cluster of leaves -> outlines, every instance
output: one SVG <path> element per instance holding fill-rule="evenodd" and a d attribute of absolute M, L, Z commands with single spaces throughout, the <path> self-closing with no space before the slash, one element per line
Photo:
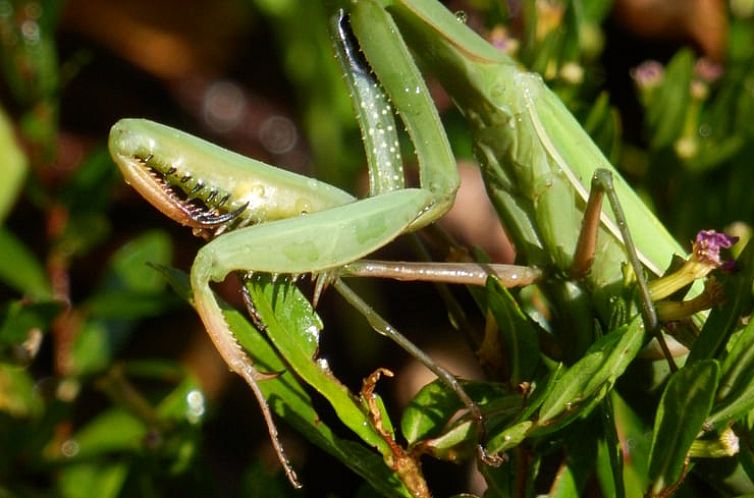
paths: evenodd
<path fill-rule="evenodd" d="M 104 149 L 106 130 L 100 130 L 99 147 L 63 174 L 56 163 L 60 99 L 67 72 L 57 59 L 54 35 L 60 12 L 58 1 L 0 1 L 0 59 L 6 99 L 0 121 L 0 280 L 3 284 L 0 333 L 0 496 L 160 496 L 177 489 L 184 496 L 214 494 L 213 484 L 203 475 L 202 434 L 207 408 L 197 380 L 176 361 L 122 356 L 142 320 L 169 313 L 190 297 L 184 274 L 170 268 L 173 248 L 167 231 L 152 228 L 125 239 L 113 229 L 112 210 L 119 178 Z M 531 320 L 521 307 L 527 292 L 514 297 L 494 281 L 473 297 L 497 339 L 485 341 L 482 353 L 499 348 L 504 382 L 468 382 L 463 385 L 488 416 L 488 451 L 509 451 L 511 462 L 500 469 L 482 468 L 490 496 L 527 496 L 546 490 L 555 496 L 580 496 L 589 491 L 607 496 L 640 496 L 649 489 L 658 496 L 676 491 L 682 496 L 733 496 L 754 491 L 754 454 L 750 445 L 754 404 L 754 325 L 740 325 L 750 311 L 754 260 L 752 248 L 738 255 L 740 272 L 725 279 L 727 302 L 711 312 L 682 369 L 670 375 L 664 362 L 636 359 L 643 342 L 638 319 L 598 340 L 572 366 L 556 365 L 541 352 Z M 465 12 L 470 25 L 483 16 L 487 27 L 520 24 L 520 29 L 502 35 L 521 63 L 541 73 L 577 116 L 612 161 L 624 167 L 680 239 L 689 239 L 695 229 L 753 219 L 754 199 L 747 191 L 753 174 L 747 163 L 752 141 L 753 15 L 743 7 L 730 13 L 730 44 L 722 71 L 711 76 L 690 50 L 680 50 L 649 82 L 637 80 L 644 115 L 642 143 L 627 143 L 621 138 L 620 119 L 598 77 L 601 28 L 612 2 L 546 2 L 522 1 L 522 12 L 509 12 L 497 2 L 477 2 Z M 407 496 L 423 494 L 417 454 L 453 461 L 473 458 L 474 429 L 468 418 L 455 418 L 462 404 L 441 383 L 424 386 L 402 413 L 398 432 L 379 398 L 371 395 L 377 377 L 368 382 L 360 399 L 348 390 L 316 357 L 321 324 L 306 298 L 292 285 L 260 280 L 246 283 L 267 328 L 263 336 L 232 306 L 223 310 L 232 329 L 263 370 L 284 373 L 262 386 L 274 410 L 290 425 L 366 480 L 361 495 Z M 302 118 L 320 163 L 332 165 L 343 142 L 358 149 L 357 133 L 323 114 L 323 109 L 349 114 L 328 49 L 324 9 L 318 2 L 256 1 L 253 7 L 272 21 L 282 53 L 299 54 L 283 64 L 293 85 L 301 89 Z M 294 494 L 253 464 L 246 472 L 244 491 L 248 496 Z M 354 433 L 344 437 L 342 427 L 323 422 L 314 407 L 318 398 L 327 399 L 338 420 Z M 448 126 L 457 151 L 469 150 L 464 127 L 451 115 Z M 94 282 L 81 284 L 70 276 L 93 260 L 101 267 Z M 334 167 L 323 177 L 341 183 L 355 176 L 353 170 Z"/>

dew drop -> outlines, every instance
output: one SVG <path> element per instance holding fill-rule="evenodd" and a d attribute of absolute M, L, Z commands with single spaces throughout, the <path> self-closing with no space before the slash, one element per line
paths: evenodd
<path fill-rule="evenodd" d="M 187 393 L 186 398 L 187 409 L 186 414 L 186 418 L 190 423 L 195 424 L 200 421 L 205 412 L 205 399 L 203 393 L 197 389 L 193 389 Z"/>
<path fill-rule="evenodd" d="M 61 444 L 60 449 L 61 452 L 64 457 L 69 458 L 75 457 L 79 452 L 80 447 L 77 441 L 73 439 L 68 439 Z"/>
<path fill-rule="evenodd" d="M 206 90 L 202 100 L 202 105 L 203 119 L 214 132 L 219 133 L 227 132 L 240 125 L 246 108 L 246 97 L 243 90 L 240 85 L 235 82 L 227 80 L 218 80 L 209 85 Z"/>
<path fill-rule="evenodd" d="M 466 12 L 461 10 L 455 12 L 455 16 L 458 21 L 465 24 L 467 22 L 468 16 Z"/>
<path fill-rule="evenodd" d="M 298 142 L 298 133 L 295 124 L 285 116 L 273 115 L 265 120 L 260 126 L 258 134 L 259 139 L 263 146 L 270 152 L 277 154 L 284 154 L 292 150 Z"/>

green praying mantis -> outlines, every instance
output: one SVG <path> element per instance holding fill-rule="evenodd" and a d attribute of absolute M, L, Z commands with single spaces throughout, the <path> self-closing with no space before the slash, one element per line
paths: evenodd
<path fill-rule="evenodd" d="M 360 0 L 342 3 L 349 16 L 335 23 L 334 33 L 340 41 L 338 53 L 352 94 L 369 161 L 371 197 L 359 200 L 336 187 L 246 158 L 169 127 L 141 119 L 122 119 L 111 129 L 109 151 L 130 185 L 167 216 L 211 238 L 197 255 L 190 272 L 194 304 L 212 340 L 228 366 L 248 383 L 261 405 L 279 458 L 295 483 L 295 477 L 286 460 L 259 382 L 277 375 L 258 371 L 235 339 L 210 286 L 234 272 L 319 275 L 316 296 L 327 282 L 348 295 L 341 274 L 389 273 L 377 263 L 359 261 L 402 234 L 419 230 L 443 216 L 452 204 L 459 182 L 456 163 L 440 120 L 415 60 L 443 84 L 468 123 L 490 198 L 515 243 L 523 268 L 425 265 L 416 272 L 461 282 L 483 283 L 489 272 L 503 276 L 513 270 L 520 285 L 536 280 L 555 307 L 572 310 L 560 325 L 565 359 L 575 361 L 595 340 L 595 315 L 607 332 L 634 320 L 640 309 L 646 328 L 655 333 L 657 322 L 643 275 L 661 276 L 674 256 L 685 252 L 614 169 L 565 107 L 537 75 L 523 71 L 514 61 L 487 43 L 434 0 Z M 392 107 L 406 126 L 419 162 L 420 187 L 405 187 Z M 600 186 L 612 182 L 607 194 L 620 199 L 625 215 L 607 212 L 590 186 L 593 177 Z M 460 395 L 480 427 L 479 438 L 484 439 L 484 424 L 478 409 L 451 375 L 436 366 L 435 371 Z M 480 446 L 479 455 L 487 463 L 496 460 Z M 358 45 L 370 66 L 364 66 L 354 44 Z M 395 273 L 406 273 L 408 266 L 395 265 Z M 348 41 L 348 24 L 357 41 Z M 634 286 L 638 285 L 642 296 L 636 300 Z M 631 243 L 626 227 L 635 229 Z"/>

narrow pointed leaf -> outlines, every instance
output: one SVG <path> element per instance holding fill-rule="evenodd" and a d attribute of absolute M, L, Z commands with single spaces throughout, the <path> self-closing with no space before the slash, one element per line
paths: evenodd
<path fill-rule="evenodd" d="M 544 432 L 554 429 L 553 425 L 560 426 L 564 420 L 577 416 L 584 416 L 609 390 L 638 352 L 643 342 L 644 334 L 643 325 L 640 317 L 636 317 L 630 324 L 623 326 L 600 339 L 592 345 L 581 360 L 572 365 L 560 378 L 541 408 L 538 424 Z"/>
<path fill-rule="evenodd" d="M 655 421 L 652 445 L 650 456 L 649 475 L 652 482 L 652 493 L 656 495 L 679 481 L 684 470 L 689 449 L 699 433 L 711 407 L 719 379 L 720 369 L 716 360 L 704 360 L 682 368 L 670 378 L 661 398 Z"/>

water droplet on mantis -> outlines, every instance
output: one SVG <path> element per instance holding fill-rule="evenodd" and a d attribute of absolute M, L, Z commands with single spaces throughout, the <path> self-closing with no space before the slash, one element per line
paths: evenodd
<path fill-rule="evenodd" d="M 459 10 L 454 13 L 457 20 L 460 22 L 465 24 L 467 22 L 468 16 L 466 12 L 461 10 Z"/>
<path fill-rule="evenodd" d="M 301 198 L 296 201 L 295 206 L 296 210 L 301 214 L 306 214 L 312 212 L 312 206 L 310 200 L 305 198 Z"/>

